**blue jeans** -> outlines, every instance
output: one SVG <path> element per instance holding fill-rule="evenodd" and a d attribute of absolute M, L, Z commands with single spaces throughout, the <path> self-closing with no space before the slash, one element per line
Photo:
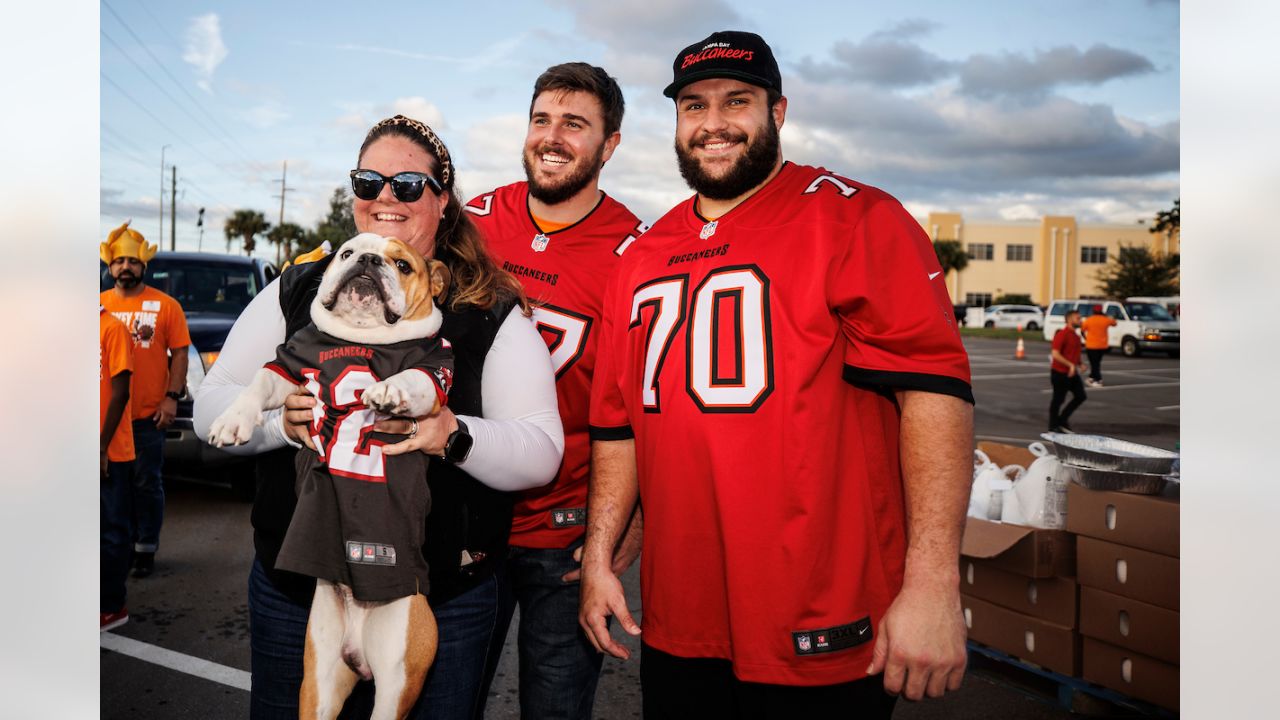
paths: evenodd
<path fill-rule="evenodd" d="M 136 460 L 133 487 L 133 514 L 132 537 L 135 552 L 156 552 L 164 513 L 164 493 L 162 477 L 162 469 L 165 431 L 158 429 L 152 419 L 132 421 Z"/>
<path fill-rule="evenodd" d="M 121 610 L 126 603 L 126 580 L 129 570 L 131 555 L 131 492 L 135 461 L 118 462 L 110 461 L 108 465 L 108 475 L 101 479 L 100 502 L 100 612 L 111 613 Z"/>
<path fill-rule="evenodd" d="M 415 720 L 469 720 L 480 706 L 480 687 L 497 613 L 497 582 L 491 576 L 472 589 L 444 603 L 432 606 L 439 630 L 439 647 L 422 692 L 409 717 Z M 250 717 L 254 720 L 296 720 L 298 716 L 298 695 L 302 680 L 306 627 L 310 608 L 293 602 L 274 587 L 255 557 L 248 584 L 251 644 L 251 694 Z M 359 682 L 345 706 L 340 718 L 367 718 L 372 708 L 373 683 Z"/>
<path fill-rule="evenodd" d="M 486 696 L 516 605 L 520 608 L 518 635 L 519 677 L 519 700 L 522 718 L 590 719 L 603 656 L 595 650 L 578 624 L 579 582 L 565 583 L 560 577 L 580 566 L 572 557 L 575 549 L 583 544 L 581 538 L 567 548 L 553 549 L 511 547 L 507 559 L 500 600 L 499 631 L 495 633 L 485 687 Z"/>

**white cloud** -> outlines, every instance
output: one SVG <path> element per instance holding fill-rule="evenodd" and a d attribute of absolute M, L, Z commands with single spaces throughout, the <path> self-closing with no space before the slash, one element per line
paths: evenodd
<path fill-rule="evenodd" d="M 290 115 L 278 102 L 271 100 L 243 112 L 242 115 L 249 124 L 261 129 L 266 129 L 277 125 L 288 119 Z"/>
<path fill-rule="evenodd" d="M 394 100 L 391 104 L 391 111 L 388 116 L 399 114 L 418 120 L 426 124 L 438 132 L 446 130 L 448 126 L 442 112 L 434 104 L 429 102 L 424 97 L 405 97 Z"/>
<path fill-rule="evenodd" d="M 185 37 L 186 42 L 182 59 L 194 67 L 199 78 L 197 85 L 207 92 L 212 92 L 212 79 L 217 68 L 228 55 L 228 50 L 222 39 L 218 14 L 211 13 L 193 18 L 187 29 Z"/>

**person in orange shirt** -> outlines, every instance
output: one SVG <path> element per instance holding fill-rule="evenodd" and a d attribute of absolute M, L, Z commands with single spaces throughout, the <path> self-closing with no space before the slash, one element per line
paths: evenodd
<path fill-rule="evenodd" d="M 128 419 L 130 412 L 130 382 L 133 366 L 132 340 L 125 325 L 100 305 L 100 446 L 100 630 L 105 631 L 128 622 L 128 612 L 125 606 L 126 584 L 130 558 L 131 491 L 135 457 L 131 423 Z"/>
<path fill-rule="evenodd" d="M 1101 364 L 1102 358 L 1109 350 L 1108 328 L 1117 325 L 1117 320 L 1105 314 L 1102 305 L 1096 303 L 1092 308 L 1092 313 L 1089 317 L 1082 320 L 1081 327 L 1084 332 L 1085 340 L 1084 344 L 1090 367 L 1090 376 L 1086 381 L 1089 386 L 1098 387 L 1102 386 Z"/>
<path fill-rule="evenodd" d="M 172 297 L 142 282 L 146 264 L 159 250 L 126 222 L 108 234 L 107 242 L 100 245 L 100 257 L 107 265 L 116 285 L 100 294 L 100 304 L 124 323 L 133 337 L 135 366 L 131 386 L 132 428 L 136 460 L 132 497 L 133 513 L 134 577 L 146 577 L 153 571 L 164 509 L 162 470 L 165 429 L 173 422 L 186 380 L 190 339 L 183 308 Z"/>

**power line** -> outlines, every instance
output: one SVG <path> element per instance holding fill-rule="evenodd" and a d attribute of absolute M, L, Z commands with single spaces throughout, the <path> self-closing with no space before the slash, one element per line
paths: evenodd
<path fill-rule="evenodd" d="M 161 120 L 144 105 L 131 95 L 121 86 L 100 70 L 100 76 L 137 107 L 149 116 L 158 124 L 187 146 L 194 152 L 202 157 L 214 167 L 218 167 L 218 163 L 207 156 L 193 143 L 175 131 Z"/>
<path fill-rule="evenodd" d="M 229 132 L 225 129 L 188 89 L 169 71 L 165 63 L 159 60 L 117 12 L 106 1 L 102 0 L 102 4 L 116 19 L 120 24 L 133 38 L 138 45 L 144 50 L 169 78 L 216 127 L 239 149 L 244 157 L 248 157 L 252 154 Z M 172 36 L 171 32 L 156 19 L 145 6 L 140 4 L 142 8 L 151 18 L 166 36 Z"/>
<path fill-rule="evenodd" d="M 137 61 L 132 58 L 128 52 L 103 30 L 99 33 L 111 44 L 145 77 L 167 98 L 177 107 L 185 113 L 203 130 L 208 133 L 215 140 L 219 142 L 234 154 L 239 154 L 238 150 L 233 147 L 215 133 L 171 94 L 142 67 Z M 240 159 L 248 164 L 253 164 L 246 156 Z"/>

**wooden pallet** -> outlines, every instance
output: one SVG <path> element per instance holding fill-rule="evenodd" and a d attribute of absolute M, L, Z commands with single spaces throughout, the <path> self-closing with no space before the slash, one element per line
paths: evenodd
<path fill-rule="evenodd" d="M 1081 679 L 1064 675 L 1014 657 L 1004 652 L 969 640 L 969 671 L 978 673 L 995 682 L 1056 705 L 1073 713 L 1095 717 L 1139 717 L 1178 718 L 1178 713 Z"/>

